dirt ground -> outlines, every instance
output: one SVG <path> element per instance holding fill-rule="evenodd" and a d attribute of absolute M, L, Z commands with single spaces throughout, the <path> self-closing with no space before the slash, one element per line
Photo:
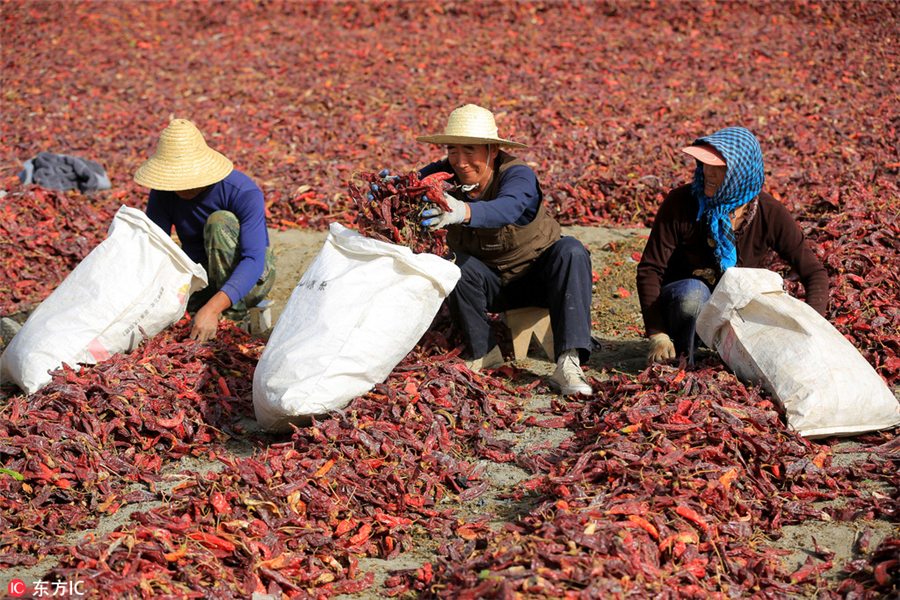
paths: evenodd
<path fill-rule="evenodd" d="M 593 289 L 592 333 L 598 345 L 587 364 L 589 376 L 602 380 L 614 372 L 639 373 L 645 366 L 647 341 L 640 335 L 643 327 L 635 286 L 635 272 L 648 230 L 635 229 L 617 230 L 598 227 L 569 227 L 563 229 L 564 235 L 572 235 L 584 243 L 591 252 L 593 269 L 599 277 Z M 781 539 L 770 541 L 773 546 L 784 549 L 783 562 L 792 570 L 800 566 L 814 553 L 816 543 L 835 552 L 834 567 L 828 576 L 836 577 L 844 561 L 854 558 L 854 543 L 867 527 L 873 527 L 872 547 L 892 531 L 896 534 L 897 525 L 883 522 L 838 523 L 825 521 L 811 521 L 798 526 L 785 527 Z M 277 322 L 293 289 L 324 243 L 327 233 L 302 230 L 270 231 L 270 240 L 275 250 L 277 282 L 271 294 L 273 323 Z M 516 503 L 499 497 L 518 482 L 529 477 L 525 471 L 511 463 L 499 464 L 485 462 L 486 473 L 493 484 L 483 496 L 464 506 L 446 506 L 459 509 L 462 515 L 490 514 L 492 526 L 499 527 L 526 514 L 530 507 L 525 503 Z M 375 586 L 364 592 L 339 598 L 362 600 L 380 599 L 381 584 L 391 571 L 415 568 L 437 559 L 437 543 L 425 529 L 413 533 L 416 548 L 394 560 L 361 559 L 360 570 L 375 572 Z M 515 451 L 544 442 L 556 446 L 569 435 L 566 430 L 529 427 L 524 433 L 500 435 L 516 442 Z M 527 359 L 516 363 L 536 378 L 550 376 L 554 367 L 535 343 Z M 102 518 L 94 534 L 109 532 L 128 520 L 133 512 L 153 509 L 160 503 L 145 503 L 125 507 L 113 516 Z M 186 469 L 201 472 L 217 469 L 220 464 L 189 457 L 174 469 L 166 486 L 174 487 L 184 478 L 178 472 Z M 55 565 L 55 559 L 49 557 L 34 567 L 10 569 L 4 574 L 10 578 L 38 580 Z M 553 396 L 536 394 L 528 403 L 526 417 L 550 406 Z M 237 456 L 249 456 L 254 450 L 250 443 L 235 438 L 227 446 Z M 242 423 L 249 434 L 259 431 L 254 420 L 247 419 Z M 840 455 L 840 461 L 858 460 L 862 456 Z M 76 532 L 70 541 L 77 542 L 86 532 Z M 268 600 L 269 596 L 255 595 L 254 600 Z"/>

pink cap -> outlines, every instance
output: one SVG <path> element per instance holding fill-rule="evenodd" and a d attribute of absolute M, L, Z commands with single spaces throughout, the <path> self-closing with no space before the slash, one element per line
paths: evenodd
<path fill-rule="evenodd" d="M 689 146 L 681 149 L 682 151 L 692 156 L 703 163 L 715 166 L 725 166 L 726 163 L 722 154 L 714 147 L 707 144 L 701 145 Z"/>

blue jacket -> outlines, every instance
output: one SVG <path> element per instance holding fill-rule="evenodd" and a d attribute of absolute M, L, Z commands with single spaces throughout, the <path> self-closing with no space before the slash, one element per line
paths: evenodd
<path fill-rule="evenodd" d="M 241 259 L 231 276 L 221 289 L 229 298 L 233 304 L 241 300 L 255 285 L 263 272 L 265 264 L 265 253 L 269 243 L 266 226 L 264 197 L 258 186 L 246 175 L 233 169 L 226 178 L 210 187 L 194 199 L 186 200 L 179 197 L 175 192 L 151 190 L 146 211 L 149 218 L 168 234 L 174 226 L 184 251 L 192 260 L 203 265 L 208 264 L 203 237 L 203 231 L 207 219 L 214 211 L 223 210 L 233 213 L 240 223 L 239 251 Z"/>

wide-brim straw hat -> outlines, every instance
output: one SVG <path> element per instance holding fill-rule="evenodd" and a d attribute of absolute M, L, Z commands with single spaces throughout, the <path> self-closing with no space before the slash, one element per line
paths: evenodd
<path fill-rule="evenodd" d="M 155 153 L 139 167 L 134 176 L 134 181 L 141 185 L 155 190 L 168 191 L 179 191 L 200 188 L 219 182 L 229 175 L 233 169 L 233 163 L 220 153 L 208 147 L 201 133 L 193 123 L 185 119 L 173 119 L 161 133 Z"/>
<path fill-rule="evenodd" d="M 450 115 L 443 134 L 420 136 L 415 139 L 420 142 L 445 145 L 450 144 L 476 145 L 483 144 L 492 144 L 520 148 L 528 148 L 526 144 L 511 141 L 499 137 L 493 113 L 486 109 L 472 104 L 468 104 L 454 110 Z"/>

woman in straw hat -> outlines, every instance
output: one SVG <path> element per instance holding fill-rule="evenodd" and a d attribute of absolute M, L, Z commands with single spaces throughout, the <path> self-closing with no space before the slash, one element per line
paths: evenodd
<path fill-rule="evenodd" d="M 274 263 L 266 229 L 264 197 L 260 189 L 248 176 L 234 169 L 229 159 L 208 147 L 200 131 L 188 120 L 174 118 L 161 133 L 155 154 L 141 165 L 133 178 L 140 185 L 151 188 L 146 213 L 151 220 L 167 232 L 174 226 L 186 254 L 207 270 L 209 286 L 190 298 L 187 311 L 196 312 L 190 338 L 205 341 L 215 337 L 219 317 L 223 315 L 235 321 L 243 321 L 248 309 L 260 303 L 272 288 L 275 274 Z"/>
<path fill-rule="evenodd" d="M 534 172 L 526 163 L 502 151 L 499 147 L 526 148 L 523 144 L 500 138 L 492 112 L 479 106 L 467 105 L 452 111 L 442 134 L 417 137 L 418 141 L 445 146 L 447 157 L 420 170 L 423 177 L 436 172 L 451 173 L 458 188 L 445 196 L 451 210 L 434 209 L 423 212 L 423 225 L 432 229 L 447 227 L 448 244 L 463 275 L 449 298 L 451 311 L 464 330 L 473 359 L 468 365 L 475 370 L 497 366 L 504 360 L 491 330 L 488 314 L 519 307 L 540 306 L 549 308 L 557 364 L 550 381 L 563 395 L 593 392 L 579 365 L 590 356 L 591 265 L 589 251 L 573 237 L 561 237 L 560 227 L 543 204 L 542 192 Z"/>
<path fill-rule="evenodd" d="M 764 169 L 761 148 L 755 136 L 744 127 L 730 127 L 697 139 L 682 151 L 693 157 L 696 163 L 693 182 L 672 190 L 660 206 L 637 271 L 637 287 L 647 334 L 650 339 L 648 362 L 663 361 L 684 353 L 692 365 L 698 341 L 696 333 L 696 319 L 722 274 L 731 266 L 758 268 L 769 249 L 773 249 L 797 272 L 804 287 L 806 302 L 824 316 L 827 304 L 829 284 L 826 271 L 804 240 L 803 233 L 786 208 L 772 196 L 763 191 Z"/>

